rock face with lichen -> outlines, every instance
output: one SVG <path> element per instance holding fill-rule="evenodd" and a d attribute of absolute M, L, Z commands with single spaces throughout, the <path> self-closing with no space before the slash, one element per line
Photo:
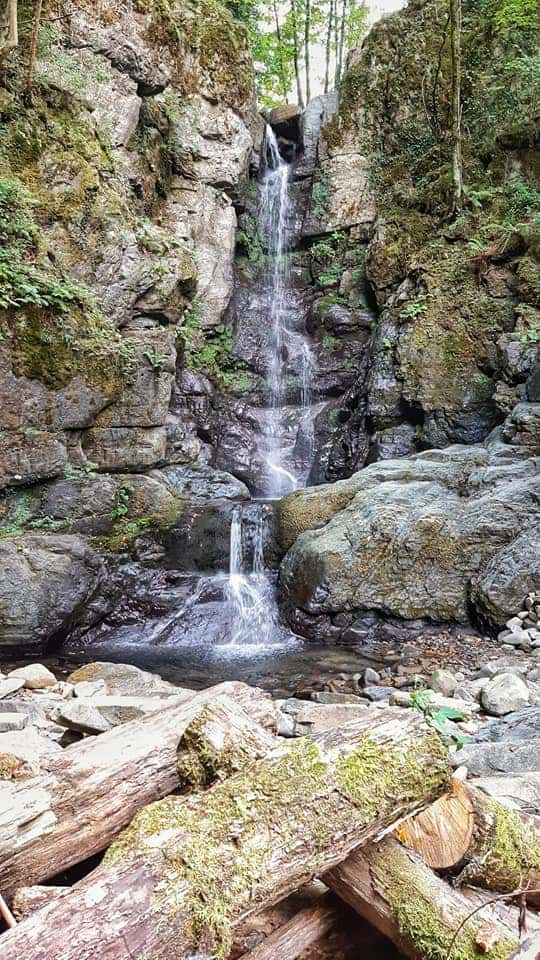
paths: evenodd
<path fill-rule="evenodd" d="M 351 391 L 353 410 L 340 409 L 348 442 L 353 431 L 359 452 L 355 467 L 371 464 L 350 478 L 288 495 L 278 508 L 281 543 L 287 553 L 281 571 L 282 596 L 290 622 L 305 636 L 351 640 L 373 634 L 388 618 L 394 624 L 473 621 L 491 629 L 500 628 L 537 585 L 538 503 L 535 490 L 540 452 L 538 366 L 540 246 L 538 237 L 539 183 L 530 87 L 521 81 L 535 40 L 525 29 L 519 37 L 524 59 L 518 62 L 509 36 L 468 2 L 463 5 L 463 55 L 467 80 L 463 89 L 465 199 L 461 216 L 449 217 L 452 186 L 447 122 L 450 97 L 449 44 L 436 3 L 412 0 L 405 9 L 377 23 L 351 60 L 340 93 L 339 108 L 322 129 L 319 151 L 326 190 L 335 197 L 340 184 L 328 163 L 361 165 L 355 179 L 360 195 L 375 200 L 375 223 L 367 227 L 366 288 L 378 306 L 366 366 L 360 368 Z M 348 208 L 358 231 L 362 226 L 352 203 Z"/>
<path fill-rule="evenodd" d="M 78 0 L 65 6 L 65 19 L 45 20 L 41 30 L 32 96 L 25 99 L 23 89 L 29 42 L 30 4 L 22 4 L 20 46 L 8 59 L 0 91 L 0 427 L 0 488 L 4 491 L 0 517 L 2 534 L 31 554 L 35 540 L 22 531 L 83 533 L 115 533 L 125 542 L 147 525 L 170 525 L 184 504 L 161 475 L 154 479 L 142 475 L 159 466 L 192 464 L 202 447 L 190 412 L 177 385 L 185 374 L 194 319 L 204 332 L 218 326 L 231 296 L 236 223 L 235 203 L 242 194 L 257 132 L 252 63 L 244 27 L 216 0 L 165 5 L 150 0 L 94 5 Z M 7 589 L 0 594 L 1 643 L 12 643 L 13 598 Z M 39 629 L 39 643 L 59 629 L 53 616 L 48 629 Z M 84 569 L 86 552 L 79 549 L 77 562 Z M 73 593 L 73 612 L 81 599 Z"/>
<path fill-rule="evenodd" d="M 285 609 L 292 625 L 306 637 L 352 640 L 366 630 L 377 633 L 377 624 L 389 617 L 398 622 L 467 623 L 472 618 L 490 628 L 500 628 L 530 590 L 539 589 L 538 564 L 533 558 L 539 553 L 538 458 L 528 458 L 524 447 L 502 444 L 495 434 L 484 446 L 455 446 L 371 465 L 343 482 L 290 494 L 280 505 L 281 539 L 285 547 L 293 543 L 281 566 L 281 586 Z"/>

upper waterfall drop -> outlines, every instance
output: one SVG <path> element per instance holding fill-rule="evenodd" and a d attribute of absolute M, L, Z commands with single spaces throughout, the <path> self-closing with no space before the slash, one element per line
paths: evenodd
<path fill-rule="evenodd" d="M 274 131 L 267 124 L 262 149 L 263 171 L 259 187 L 259 229 L 266 246 L 268 260 L 266 294 L 271 342 L 271 348 L 266 373 L 266 379 L 270 403 L 267 430 L 260 438 L 260 451 L 268 467 L 268 488 L 265 492 L 268 498 L 278 498 L 302 485 L 305 479 L 295 465 L 287 421 L 291 387 L 289 380 L 292 367 L 297 381 L 297 404 L 301 409 L 301 426 L 308 440 L 308 445 L 312 445 L 313 423 L 310 415 L 314 361 L 304 328 L 304 318 L 295 301 L 291 287 L 290 265 L 291 247 L 290 222 L 293 214 L 290 191 L 291 165 L 282 158 Z"/>

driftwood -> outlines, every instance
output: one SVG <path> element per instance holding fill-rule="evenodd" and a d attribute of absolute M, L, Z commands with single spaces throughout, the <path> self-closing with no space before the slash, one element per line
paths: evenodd
<path fill-rule="evenodd" d="M 540 904 L 540 830 L 535 819 L 510 809 L 468 784 L 464 784 L 454 779 L 451 791 L 415 818 L 401 826 L 398 835 L 406 845 L 420 853 L 425 863 L 435 869 L 460 871 L 458 881 L 488 890 L 509 893 L 519 889 L 528 889 L 527 900 L 534 905 Z"/>
<path fill-rule="evenodd" d="M 0 960 L 95 960 L 96 955 L 111 960 L 145 957 L 160 960 L 189 958 L 195 953 L 225 955 L 236 926 L 252 913 L 279 901 L 311 878 L 336 866 L 355 848 L 434 800 L 450 783 L 445 749 L 436 733 L 414 714 L 407 718 L 400 709 L 389 708 L 325 733 L 316 743 L 304 740 L 278 745 L 272 752 L 200 794 L 168 798 L 144 808 L 110 848 L 101 867 L 74 886 L 70 892 L 39 911 L 0 940 Z M 188 743 L 201 735 L 201 724 L 195 721 L 187 732 Z"/>
<path fill-rule="evenodd" d="M 465 960 L 475 958 L 484 953 L 502 960 L 512 957 L 519 945 L 519 910 L 482 892 L 457 890 L 442 880 L 424 864 L 416 853 L 405 848 L 394 837 L 386 837 L 383 841 L 362 847 L 324 877 L 324 882 L 348 904 L 397 945 L 401 953 L 415 960 L 430 960 L 434 957 Z M 534 916 L 530 914 L 530 924 L 534 923 Z"/>
<path fill-rule="evenodd" d="M 262 692 L 237 682 L 225 683 L 196 694 L 183 694 L 183 700 L 138 720 L 126 723 L 41 760 L 41 774 L 27 778 L 0 782 L 0 892 L 9 897 L 18 886 L 38 883 L 106 848 L 140 807 L 168 795 L 181 786 L 177 766 L 177 749 L 180 738 L 193 718 L 205 704 L 220 696 L 232 697 L 243 706 L 255 720 L 268 721 L 271 703 Z"/>

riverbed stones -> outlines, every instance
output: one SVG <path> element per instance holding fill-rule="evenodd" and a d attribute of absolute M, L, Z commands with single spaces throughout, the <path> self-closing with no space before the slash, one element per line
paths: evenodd
<path fill-rule="evenodd" d="M 0 713 L 0 733 L 3 733 L 22 730 L 28 725 L 28 718 L 25 714 L 19 713 L 9 713 Z"/>
<path fill-rule="evenodd" d="M 512 673 L 506 672 L 495 676 L 481 691 L 481 705 L 486 712 L 495 716 L 504 716 L 527 706 L 530 702 L 531 697 L 529 689 L 524 680 Z"/>
<path fill-rule="evenodd" d="M 430 689 L 447 697 L 452 697 L 455 693 L 458 682 L 456 678 L 450 671 L 444 669 L 440 669 L 433 672 L 428 679 L 428 685 Z"/>
<path fill-rule="evenodd" d="M 17 668 L 9 673 L 9 677 L 20 679 L 23 686 L 31 690 L 41 690 L 53 686 L 57 683 L 56 678 L 52 672 L 42 664 L 41 663 L 30 664 L 24 667 Z"/>
<path fill-rule="evenodd" d="M 98 661 L 79 667 L 68 676 L 69 683 L 76 685 L 82 682 L 90 682 L 103 681 L 108 694 L 137 697 L 147 697 L 154 696 L 165 697 L 183 695 L 188 695 L 189 691 L 163 680 L 157 675 L 141 669 L 132 664 Z"/>
<path fill-rule="evenodd" d="M 98 709 L 89 702 L 75 699 L 62 705 L 56 713 L 56 720 L 63 726 L 75 731 L 87 734 L 98 734 L 110 729 L 112 725 L 105 718 Z"/>

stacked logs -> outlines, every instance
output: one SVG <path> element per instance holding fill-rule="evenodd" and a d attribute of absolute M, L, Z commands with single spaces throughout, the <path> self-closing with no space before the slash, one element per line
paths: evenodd
<path fill-rule="evenodd" d="M 245 935 L 274 906 L 317 877 L 325 883 L 320 892 L 243 956 L 256 960 L 293 960 L 340 922 L 336 895 L 414 960 L 467 960 L 483 956 L 497 960 L 534 954 L 538 925 L 532 904 L 538 903 L 540 840 L 535 825 L 451 778 L 445 744 L 418 713 L 391 708 L 373 711 L 313 739 L 285 741 L 268 730 L 271 714 L 267 697 L 242 684 L 223 684 L 138 720 L 127 723 L 44 759 L 39 774 L 3 783 L 0 798 L 0 887 L 19 923 L 0 937 L 0 960 L 158 960 L 236 957 L 249 940 Z M 102 862 L 71 887 L 36 886 L 104 850 Z M 529 892 L 531 907 L 518 902 Z M 450 876 L 466 884 L 456 887 Z"/>

